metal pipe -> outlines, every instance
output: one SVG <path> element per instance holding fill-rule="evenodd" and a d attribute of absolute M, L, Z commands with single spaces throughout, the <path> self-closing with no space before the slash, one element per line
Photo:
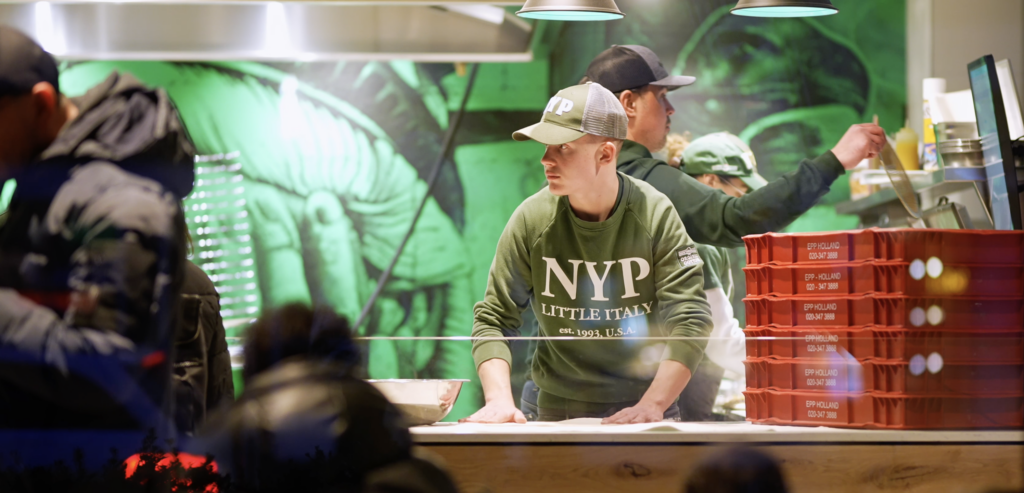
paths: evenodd
<path fill-rule="evenodd" d="M 416 211 L 409 229 L 399 245 L 393 258 L 385 270 L 381 273 L 374 291 L 363 308 L 356 322 L 351 328 L 354 334 L 368 316 L 373 305 L 381 293 L 411 236 L 422 212 L 431 196 L 431 192 L 437 180 L 454 141 L 454 137 L 460 125 L 465 109 L 473 88 L 478 70 L 480 64 L 474 64 L 469 73 L 466 89 L 458 110 L 446 133 L 441 152 L 427 180 L 427 188 L 423 198 Z"/>

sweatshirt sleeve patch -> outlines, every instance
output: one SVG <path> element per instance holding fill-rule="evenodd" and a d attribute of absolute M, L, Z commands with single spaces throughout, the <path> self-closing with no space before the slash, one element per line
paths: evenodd
<path fill-rule="evenodd" d="M 678 251 L 677 252 L 677 257 L 681 267 L 689 267 L 701 265 L 702 261 L 695 247 L 689 247 Z"/>

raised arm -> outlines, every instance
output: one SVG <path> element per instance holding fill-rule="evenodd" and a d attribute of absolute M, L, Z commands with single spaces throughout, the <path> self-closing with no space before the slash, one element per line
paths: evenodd
<path fill-rule="evenodd" d="M 829 191 L 831 184 L 848 169 L 852 169 L 862 160 L 876 155 L 885 140 L 884 131 L 875 124 L 853 125 L 833 149 L 816 158 L 802 160 L 797 169 L 740 198 L 734 198 L 701 184 L 689 175 L 668 166 L 655 166 L 646 179 L 671 199 L 690 237 L 698 243 L 724 247 L 743 247 L 742 236 L 781 230 L 810 208 Z"/>

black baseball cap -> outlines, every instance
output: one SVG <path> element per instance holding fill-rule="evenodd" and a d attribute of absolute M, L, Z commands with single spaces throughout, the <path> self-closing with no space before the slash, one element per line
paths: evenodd
<path fill-rule="evenodd" d="M 30 92 L 35 84 L 42 82 L 48 82 L 59 92 L 57 64 L 52 56 L 33 40 L 19 30 L 6 26 L 0 25 L 0 97 L 24 94 Z"/>
<path fill-rule="evenodd" d="M 664 86 L 670 91 L 694 83 L 697 78 L 689 76 L 673 76 L 669 74 L 653 51 L 641 45 L 615 45 L 599 54 L 591 63 L 586 72 L 586 79 L 595 82 L 616 93 L 629 89 L 638 89 L 648 85 Z"/>

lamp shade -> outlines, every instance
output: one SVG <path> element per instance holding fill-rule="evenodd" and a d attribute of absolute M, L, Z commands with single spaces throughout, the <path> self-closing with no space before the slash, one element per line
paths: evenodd
<path fill-rule="evenodd" d="M 599 21 L 621 19 L 625 15 L 618 8 L 613 0 L 527 0 L 522 9 L 517 12 L 517 16 L 533 19 L 575 21 Z"/>
<path fill-rule="evenodd" d="M 806 17 L 832 15 L 838 13 L 838 9 L 832 5 L 829 0 L 739 0 L 736 6 L 731 10 L 731 14 L 754 17 Z"/>

